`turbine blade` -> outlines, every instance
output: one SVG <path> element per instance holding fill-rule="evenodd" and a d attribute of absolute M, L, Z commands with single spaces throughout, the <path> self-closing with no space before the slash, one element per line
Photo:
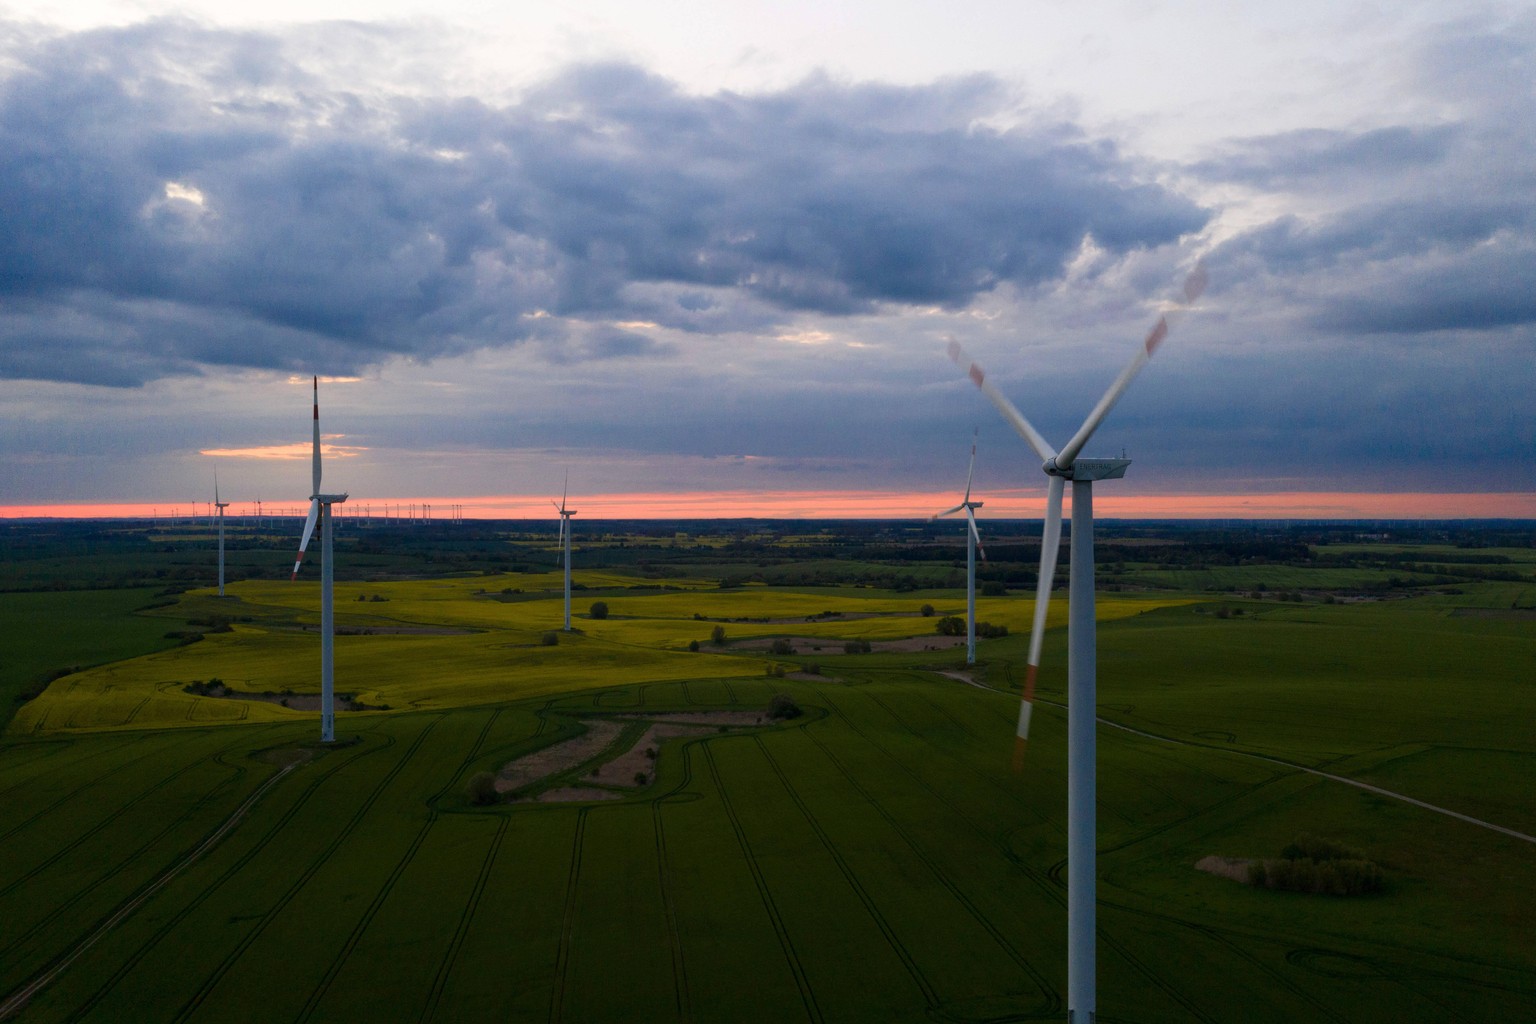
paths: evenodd
<path fill-rule="evenodd" d="M 215 484 L 215 504 L 218 505 L 220 501 L 219 492 L 217 472 L 216 467 L 214 472 Z"/>
<path fill-rule="evenodd" d="M 1055 458 L 1059 469 L 1069 468 L 1098 427 L 1169 333 L 1170 317 L 1174 318 L 1197 299 L 1203 291 L 1208 279 L 1203 264 L 1198 264 L 1185 280 L 1180 299 L 1174 309 L 1160 316 L 1126 366 L 1095 406 L 1078 430 Z"/>
<path fill-rule="evenodd" d="M 967 505 L 966 507 L 969 529 L 972 538 L 983 561 L 986 561 L 986 557 L 977 526 L 973 511 Z"/>
<path fill-rule="evenodd" d="M 984 370 L 974 362 L 958 343 L 951 338 L 948 346 L 949 357 L 958 365 L 966 367 L 968 376 L 1044 462 L 1056 456 L 1056 452 L 1043 437 L 1018 410 L 987 378 Z"/>
<path fill-rule="evenodd" d="M 952 514 L 966 508 L 966 505 L 963 503 L 934 515 L 930 517 L 930 522 L 942 517 Z"/>
<path fill-rule="evenodd" d="M 976 454 L 976 434 L 973 432 L 973 443 L 971 447 L 971 453 L 966 486 L 963 501 L 968 503 L 970 499 Z"/>
<path fill-rule="evenodd" d="M 1024 687 L 1021 702 L 1013 763 L 1015 772 L 1021 770 L 1023 756 L 1027 747 L 1029 728 L 1046 619 L 1060 543 L 1064 478 L 1052 475 L 1049 479 L 1046 510 L 1044 519 L 1037 591 Z"/>
<path fill-rule="evenodd" d="M 314 400 L 313 409 L 312 491 L 312 496 L 317 495 L 321 492 L 321 451 L 320 430 L 318 408 L 318 381 L 317 376 L 312 379 Z"/>
<path fill-rule="evenodd" d="M 299 545 L 298 552 L 291 579 L 295 580 L 305 555 L 306 550 L 315 530 L 320 508 L 319 498 L 313 498 L 311 504 Z"/>

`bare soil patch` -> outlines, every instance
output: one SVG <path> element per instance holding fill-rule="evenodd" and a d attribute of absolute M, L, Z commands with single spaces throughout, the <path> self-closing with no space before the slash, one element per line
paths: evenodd
<path fill-rule="evenodd" d="M 615 743 L 627 725 L 640 720 L 650 724 L 635 742 L 596 767 L 592 785 L 570 785 L 515 799 L 514 802 L 551 802 L 618 799 L 627 791 L 641 788 L 653 781 L 662 744 L 669 740 L 772 725 L 767 711 L 720 711 L 637 713 L 582 719 L 588 732 L 508 762 L 497 774 L 495 788 L 500 793 L 508 793 L 571 770 L 598 757 Z"/>
<path fill-rule="evenodd" d="M 845 640 L 833 638 L 832 637 L 756 637 L 730 641 L 723 645 L 704 645 L 713 650 L 737 650 L 768 651 L 777 640 L 788 640 L 796 655 L 841 656 L 847 653 L 844 649 Z M 964 636 L 955 637 L 932 634 L 891 640 L 870 640 L 870 652 L 906 652 L 949 649 L 966 643 Z"/>
<path fill-rule="evenodd" d="M 219 700 L 232 700 L 261 702 L 277 704 L 291 710 L 306 711 L 321 711 L 322 695 L 317 693 L 307 693 L 264 691 L 260 692 L 235 690 L 221 685 L 194 695 Z M 370 705 L 357 700 L 350 693 L 335 693 L 333 697 L 334 709 L 345 711 L 389 710 L 388 705 Z"/>
<path fill-rule="evenodd" d="M 581 735 L 562 741 L 509 762 L 497 773 L 496 788 L 498 792 L 507 792 L 573 768 L 597 756 L 617 739 L 623 728 L 622 723 L 607 719 L 591 719 L 583 721 L 588 730 Z"/>
<path fill-rule="evenodd" d="M 1249 882 L 1250 858 L 1238 858 L 1215 855 L 1210 855 L 1203 858 L 1195 864 L 1195 869 L 1245 884 Z"/>

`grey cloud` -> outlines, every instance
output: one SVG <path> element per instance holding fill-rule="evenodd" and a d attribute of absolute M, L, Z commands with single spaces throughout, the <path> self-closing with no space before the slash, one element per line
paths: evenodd
<path fill-rule="evenodd" d="M 128 385 L 209 365 L 358 370 L 398 354 L 420 358 L 565 334 L 564 359 L 665 353 L 666 348 L 603 324 L 642 319 L 683 331 L 761 330 L 801 310 L 846 315 L 891 302 L 960 308 L 1004 281 L 1027 287 L 1058 278 L 1086 234 L 1112 254 L 1165 244 L 1201 227 L 1208 215 L 1184 197 L 1141 181 L 1113 147 L 1080 138 L 1069 127 L 1001 132 L 975 126 L 1015 102 L 996 81 L 982 76 L 915 87 L 845 85 L 820 77 L 770 95 L 691 96 L 632 66 L 575 67 L 502 107 L 467 98 L 355 94 L 294 59 L 280 39 L 171 20 L 40 40 L 8 35 L 0 96 L 0 374 Z M 356 28 L 318 27 L 356 45 Z"/>
<path fill-rule="evenodd" d="M 1429 169 L 1445 160 L 1466 132 L 1457 125 L 1397 126 L 1359 132 L 1311 129 L 1283 133 L 1273 136 L 1236 140 L 1225 147 L 1220 155 L 1196 162 L 1190 170 L 1209 180 L 1236 182 L 1266 188 L 1298 187 L 1310 181 L 1346 175 L 1368 177 Z"/>
<path fill-rule="evenodd" d="M 1411 57 L 1409 78 L 1443 113 L 1440 122 L 1363 131 L 1298 132 L 1241 142 L 1192 169 L 1214 181 L 1233 181 L 1291 192 L 1311 210 L 1307 218 L 1287 217 L 1253 229 L 1226 243 L 1212 259 L 1214 273 L 1226 279 L 1267 278 L 1289 295 L 1299 325 L 1332 333 L 1415 334 L 1448 330 L 1497 331 L 1508 326 L 1536 324 L 1536 301 L 1531 298 L 1536 249 L 1536 146 L 1527 127 L 1536 117 L 1536 98 L 1524 84 L 1536 78 L 1536 18 L 1504 33 L 1441 31 Z"/>

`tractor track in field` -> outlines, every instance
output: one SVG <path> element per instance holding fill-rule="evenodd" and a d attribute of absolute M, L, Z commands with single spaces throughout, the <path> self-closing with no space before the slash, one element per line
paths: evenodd
<path fill-rule="evenodd" d="M 103 873 L 77 890 L 73 896 L 52 910 L 50 916 L 56 916 L 67 911 L 92 892 L 107 878 L 121 873 L 148 850 L 193 817 L 221 792 L 243 777 L 245 769 L 239 767 L 237 775 L 220 781 L 176 818 L 125 856 L 123 860 L 110 867 Z M 49 923 L 49 917 L 44 917 L 8 943 L 0 952 L 0 960 L 31 939 Z M 27 875 L 30 877 L 48 866 L 51 860 Z"/>
<path fill-rule="evenodd" d="M 139 714 L 150 702 L 153 698 L 154 694 L 146 696 L 137 703 L 129 713 L 124 720 L 124 724 L 130 724 L 134 722 Z"/>
<path fill-rule="evenodd" d="M 1053 986 L 983 913 L 980 908 L 953 883 L 950 878 L 921 847 L 910 833 L 864 788 L 830 748 L 810 730 L 804 730 L 804 735 L 814 743 L 875 812 L 897 833 L 914 856 L 928 869 L 932 876 L 970 915 L 1016 965 L 1031 978 L 1046 997 L 1048 1003 L 1041 1012 L 1048 1015 L 1058 1015 L 1061 1009 L 1060 996 Z"/>
<path fill-rule="evenodd" d="M 323 775 L 318 775 L 256 843 L 187 904 L 173 915 L 129 956 L 119 966 L 74 1013 L 75 1018 L 82 1017 L 93 1009 L 110 991 L 136 968 L 139 962 L 177 926 L 203 904 L 210 895 L 236 874 L 262 851 L 281 828 L 290 820 L 330 774 L 342 766 L 339 765 Z"/>
<path fill-rule="evenodd" d="M 795 788 L 782 768 L 763 743 L 760 736 L 753 735 L 753 739 L 763 757 L 798 810 L 844 878 L 845 882 L 855 895 L 892 950 L 900 960 L 931 1010 L 941 1002 L 932 984 L 875 902 L 847 861 Z"/>
<path fill-rule="evenodd" d="M 117 820 L 138 804 L 160 789 L 217 756 L 213 758 L 203 758 L 189 763 L 141 791 L 91 828 L 42 861 L 29 871 L 0 888 L 0 899 L 54 864 Z M 208 795 L 243 775 L 246 769 L 239 766 L 234 766 L 236 774 L 234 780 L 226 778 L 217 783 Z M 206 795 L 188 811 L 193 811 L 207 799 Z"/>
<path fill-rule="evenodd" d="M 227 835 L 261 797 L 297 766 L 291 764 L 281 769 L 259 787 L 222 823 L 202 840 L 199 845 L 155 879 L 141 888 L 101 922 L 68 952 L 54 959 L 34 978 L 0 1004 L 0 1020 L 23 1008 L 30 999 L 49 984 L 126 918 Z"/>
<path fill-rule="evenodd" d="M 1182 930 L 1193 931 L 1207 940 L 1218 944 L 1249 964 L 1276 985 L 1310 1007 L 1318 1019 L 1342 1023 L 1346 1020 L 1283 973 L 1265 963 L 1222 930 L 1172 915 L 1101 897 L 1097 901 L 1100 905 L 1120 912 L 1155 920 Z M 1244 799 L 1260 788 L 1268 787 L 1294 776 L 1282 772 L 1239 792 L 1183 815 L 1175 820 L 1098 851 L 1100 855 L 1125 849 Z M 1098 723 L 1147 738 L 1185 747 L 1232 753 L 1263 760 L 1278 767 L 1299 768 L 1312 774 L 1334 778 L 1326 773 L 1304 768 L 1261 755 L 1255 755 L 1210 744 L 1190 743 L 1150 733 L 1097 717 Z M 1100 940 L 1144 973 L 1146 968 L 1124 945 L 1100 929 Z M 1053 883 L 1064 888 L 1065 858 L 1051 864 L 1046 873 Z M 1151 980 L 1188 1010 L 1197 1013 L 1182 997 L 1155 979 Z M 1065 705 L 1042 699 L 1044 704 L 1065 712 Z M 983 689 L 996 689 L 972 682 L 973 686 Z M 1406 982 L 1393 978 L 1406 988 L 1411 988 Z"/>
<path fill-rule="evenodd" d="M 692 1014 L 688 991 L 687 976 L 675 897 L 672 884 L 672 873 L 667 851 L 662 811 L 664 800 L 659 798 L 651 801 L 653 832 L 658 863 L 658 884 L 661 895 L 667 932 L 666 939 L 671 962 L 677 1017 L 680 1022 L 691 1022 Z"/>
<path fill-rule="evenodd" d="M 73 799 L 82 793 L 120 777 L 122 770 L 151 757 L 164 755 L 165 750 L 152 749 L 118 766 L 111 775 L 99 776 L 69 791 L 0 834 L 0 845 L 12 836 L 28 827 L 38 820 L 49 815 L 63 804 Z"/>
<path fill-rule="evenodd" d="M 1098 724 L 1162 743 L 1229 754 L 1247 759 L 1260 761 L 1292 771 L 1297 771 L 1366 791 L 1443 815 L 1535 845 L 1536 837 L 1510 828 L 1355 779 L 1276 757 L 1217 744 L 1201 742 L 1160 735 L 1095 715 L 1095 720 Z M 1035 701 L 1065 712 L 1067 705 L 1037 697 Z M 980 683 L 970 682 L 972 686 L 1000 693 L 1006 692 Z M 1335 763 L 1343 757 L 1330 759 L 1326 764 Z"/>
<path fill-rule="evenodd" d="M 413 758 L 427 738 L 444 719 L 445 715 L 439 715 L 417 733 L 416 737 L 355 810 L 352 815 L 320 852 L 268 909 L 253 928 L 245 935 L 206 978 L 198 990 L 180 1008 L 173 1020 L 179 1023 L 186 1020 L 198 1010 L 228 972 L 327 862 L 361 821 L 387 788 Z M 390 742 L 361 755 L 387 750 L 394 742 Z M 356 763 L 359 758 L 354 758 L 331 772 Z M 275 833 L 270 831 L 263 841 L 263 847 Z M 312 794 L 318 787 L 318 781 L 305 796 Z"/>
<path fill-rule="evenodd" d="M 296 1019 L 296 1024 L 303 1024 L 310 1019 L 376 916 L 392 893 L 400 878 L 409 867 L 437 821 L 439 815 L 433 808 L 438 800 L 442 799 L 477 755 L 489 731 L 502 712 L 498 707 L 488 715 L 469 751 L 461 760 L 457 769 L 449 775 L 450 781 L 427 802 L 427 817 L 384 882 L 375 893 L 369 904 L 328 966 L 325 974 L 316 985 Z"/>
<path fill-rule="evenodd" d="M 992 776 L 959 758 L 946 754 L 947 759 L 961 767 L 968 773 L 980 780 L 990 788 L 1002 794 L 1011 802 L 1026 810 L 1039 821 L 1043 823 L 1045 819 L 1026 805 L 1016 789 L 1002 785 Z M 877 705 L 914 739 L 926 742 L 926 734 L 913 726 L 876 693 L 867 691 L 860 691 L 862 695 Z M 900 763 L 900 760 L 880 746 L 887 756 Z M 868 739 L 867 735 L 848 722 L 849 727 L 853 728 Z"/>
<path fill-rule="evenodd" d="M 436 1016 L 437 1008 L 472 924 L 482 895 L 487 885 L 511 821 L 510 817 L 503 815 L 500 819 L 472 888 L 470 897 L 461 913 L 453 936 L 436 973 L 419 1021 L 426 1022 Z"/>
<path fill-rule="evenodd" d="M 485 744 L 485 739 L 501 714 L 503 708 L 497 708 L 485 716 L 485 722 L 468 751 L 459 761 L 458 769 L 450 773 L 448 782 L 427 801 L 427 819 L 390 876 L 384 888 L 376 896 L 347 940 L 342 952 L 337 954 L 323 984 L 324 990 L 328 988 L 367 928 L 405 870 L 416 857 L 416 853 L 438 819 L 436 804 L 445 797 L 468 767 L 474 763 Z M 433 981 L 433 985 L 419 1019 L 427 1019 L 442 994 L 442 985 L 453 968 L 453 961 L 464 941 L 464 935 L 475 912 L 475 904 L 485 886 L 485 878 L 507 828 L 507 820 L 503 818 L 477 876 L 473 896 L 459 915 L 459 923 Z M 318 996 L 313 996 L 300 1019 L 307 1019 L 313 1011 L 313 1004 L 319 1004 Z"/>
<path fill-rule="evenodd" d="M 1044 873 L 1025 863 L 1009 846 L 1007 840 L 994 838 L 996 831 L 963 811 L 948 797 L 915 772 L 904 760 L 896 756 L 883 745 L 862 731 L 844 716 L 843 724 L 881 754 L 919 787 L 956 817 L 967 824 L 984 842 L 998 850 L 1009 862 L 1014 864 L 1046 898 L 1065 909 L 1066 901 L 1062 886 L 1049 877 L 1049 872 Z M 982 778 L 987 776 L 956 759 L 956 764 L 966 769 L 969 773 Z M 1060 996 L 1053 986 L 1046 986 L 1059 1003 Z M 871 694 L 870 699 L 880 702 Z"/>
<path fill-rule="evenodd" d="M 570 962 L 572 936 L 583 849 L 585 824 L 589 809 L 583 806 L 576 813 L 576 827 L 573 835 L 571 855 L 568 872 L 562 919 L 562 926 L 557 951 L 554 982 L 551 992 L 551 1000 L 547 1018 L 550 1024 L 560 1024 L 564 1010 L 565 993 Z"/>
<path fill-rule="evenodd" d="M 13 777 L 31 767 L 46 763 L 51 758 L 67 751 L 74 746 L 73 740 L 65 739 L 39 740 L 34 739 L 5 744 L 4 751 L 5 763 L 2 768 L 6 775 Z M 31 774 L 0 790 L 0 802 L 12 793 L 35 784 L 36 774 Z M 32 756 L 17 756 L 24 752 Z M 121 746 L 110 748 L 116 750 Z"/>
<path fill-rule="evenodd" d="M 227 779 L 223 780 L 157 834 L 142 844 L 121 862 L 111 867 L 104 873 L 78 890 L 74 896 L 54 909 L 52 913 L 56 915 L 65 912 L 93 891 L 106 878 L 119 873 L 151 847 L 194 815 L 219 792 L 242 776 L 236 776 L 235 780 Z M 4 949 L 0 949 L 0 958 L 6 956 L 17 947 L 30 939 L 49 922 L 45 918 L 14 939 Z"/>
<path fill-rule="evenodd" d="M 374 895 L 366 909 L 331 960 L 323 976 L 313 989 L 295 1019 L 295 1024 L 305 1024 L 312 1016 L 362 937 L 425 841 L 436 821 L 436 814 L 430 814 L 413 837 L 406 850 Z"/>
<path fill-rule="evenodd" d="M 783 953 L 794 978 L 809 1019 L 824 1024 L 825 1020 L 809 984 L 807 976 L 774 900 L 721 778 L 710 744 L 697 744 L 703 754 L 717 793 L 758 891 L 761 902 L 779 941 Z"/>
<path fill-rule="evenodd" d="M 1185 931 L 1191 931 L 1220 946 L 1244 961 L 1276 985 L 1310 1007 L 1314 1015 L 1309 1020 L 1317 1021 L 1328 1020 L 1343 1024 L 1349 1024 L 1349 1019 L 1340 1015 L 1320 999 L 1309 993 L 1283 972 L 1267 964 L 1220 929 L 1164 913 L 1101 898 L 1096 901 L 1100 906 L 1112 908 L 1123 913 L 1157 921 Z"/>

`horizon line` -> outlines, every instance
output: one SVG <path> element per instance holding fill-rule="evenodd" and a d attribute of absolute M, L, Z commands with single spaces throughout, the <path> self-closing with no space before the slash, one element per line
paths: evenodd
<path fill-rule="evenodd" d="M 1094 496 L 1096 517 L 1108 519 L 1399 520 L 1536 519 L 1536 493 L 1510 492 L 1455 493 L 1282 491 L 1241 494 L 1122 495 L 1101 491 Z M 790 490 L 775 492 L 741 491 L 625 492 L 571 496 L 580 516 L 591 519 L 927 519 L 956 500 L 953 491 L 841 490 Z M 338 507 L 342 519 L 543 519 L 549 517 L 547 495 L 409 496 L 352 500 Z M 0 519 L 141 519 L 209 517 L 209 500 L 183 501 L 90 501 L 0 505 Z M 982 494 L 983 518 L 1038 519 L 1044 511 L 1042 489 L 1017 489 Z M 308 500 L 261 501 L 261 517 L 300 518 L 307 512 Z M 257 501 L 231 501 L 230 519 L 256 516 Z"/>

